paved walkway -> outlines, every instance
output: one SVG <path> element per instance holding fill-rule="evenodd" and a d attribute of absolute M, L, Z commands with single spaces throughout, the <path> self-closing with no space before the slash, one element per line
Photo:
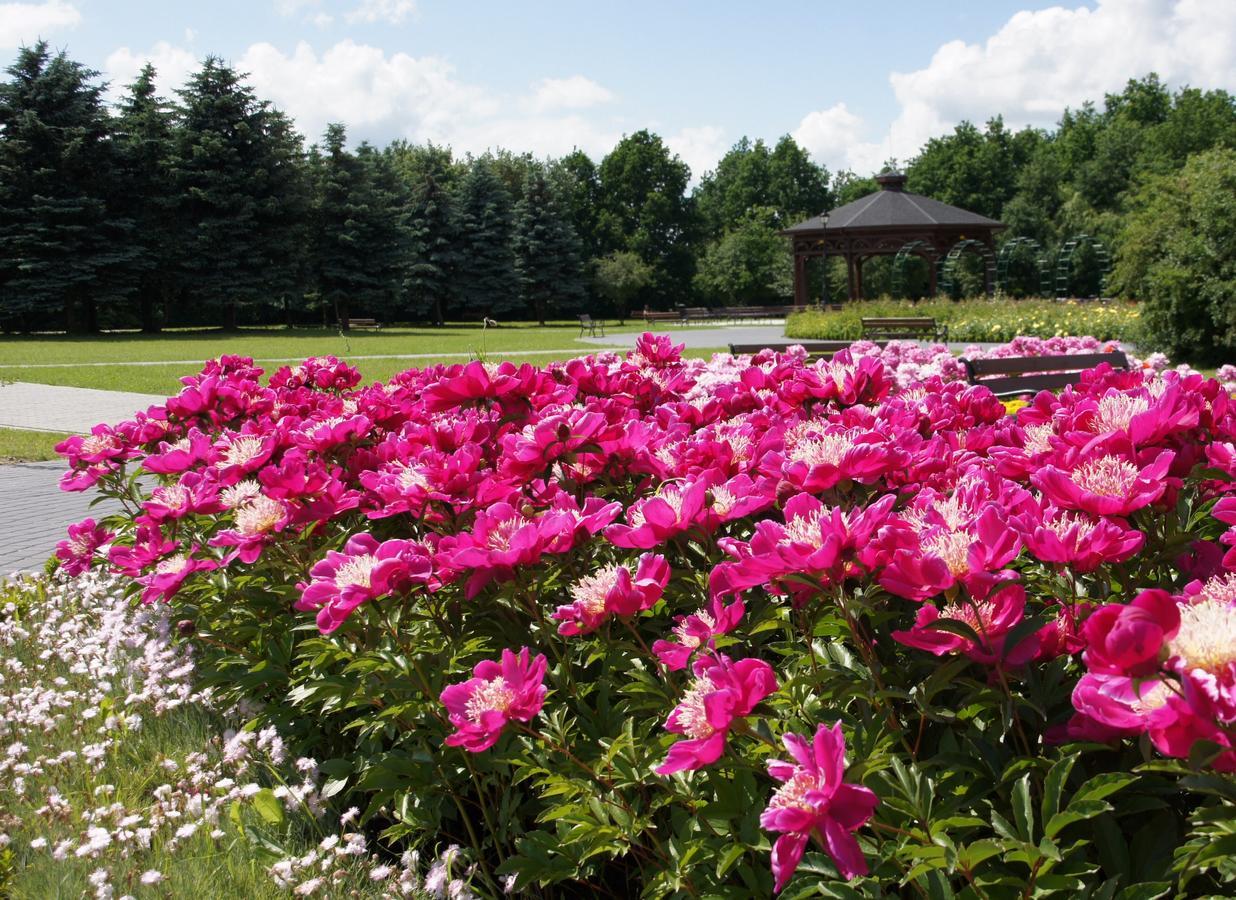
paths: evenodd
<path fill-rule="evenodd" d="M 682 343 L 689 349 L 726 348 L 731 343 L 753 344 L 759 342 L 784 342 L 784 322 L 780 324 L 676 328 L 660 330 L 651 328 L 655 333 L 667 333 L 675 344 Z M 605 337 L 584 337 L 581 341 L 602 346 L 633 348 L 641 334 L 630 332 L 611 334 Z"/>
<path fill-rule="evenodd" d="M 66 467 L 62 460 L 0 466 L 0 578 L 14 572 L 41 569 L 58 541 L 64 538 L 67 526 L 90 516 L 98 518 L 119 508 L 114 502 L 90 507 L 95 492 L 70 493 L 59 490 L 59 480 Z M 82 433 L 100 422 L 117 423 L 164 399 L 153 395 L 23 383 L 0 384 L 0 427 Z"/>
<path fill-rule="evenodd" d="M 84 433 L 100 422 L 112 424 L 131 418 L 135 412 L 164 401 L 164 397 L 144 394 L 17 382 L 0 385 L 0 427 L 67 432 Z"/>
<path fill-rule="evenodd" d="M 14 572 L 39 570 L 54 550 L 56 543 L 65 537 L 67 526 L 89 516 L 97 519 L 119 509 L 116 503 L 101 504 L 92 508 L 89 504 L 95 492 L 70 493 L 59 491 L 58 482 L 65 469 L 63 462 L 53 461 L 0 466 L 0 578 Z"/>

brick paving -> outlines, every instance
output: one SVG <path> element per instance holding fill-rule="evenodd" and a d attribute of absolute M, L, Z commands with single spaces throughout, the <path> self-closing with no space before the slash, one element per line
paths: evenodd
<path fill-rule="evenodd" d="M 0 577 L 16 572 L 41 569 L 59 540 L 64 539 L 66 526 L 89 516 L 97 518 L 118 510 L 116 503 L 104 503 L 91 508 L 90 502 L 95 492 L 71 493 L 59 491 L 58 482 L 66 467 L 61 461 L 0 465 Z"/>
<path fill-rule="evenodd" d="M 100 422 L 115 423 L 132 417 L 134 413 L 156 403 L 161 403 L 167 398 L 144 394 L 17 382 L 0 384 L 0 427 L 54 431 L 84 433 Z"/>

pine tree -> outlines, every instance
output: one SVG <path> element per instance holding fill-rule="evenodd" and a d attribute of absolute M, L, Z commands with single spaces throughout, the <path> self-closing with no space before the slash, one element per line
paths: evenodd
<path fill-rule="evenodd" d="M 261 181 L 258 189 L 256 251 L 263 267 L 262 289 L 257 298 L 260 303 L 270 306 L 281 305 L 286 323 L 291 326 L 294 311 L 302 307 L 308 278 L 309 223 L 312 192 L 303 140 L 288 116 L 262 102 L 258 115 L 263 137 L 258 164 Z"/>
<path fill-rule="evenodd" d="M 411 244 L 410 261 L 406 283 L 410 307 L 414 315 L 430 317 L 437 325 L 445 324 L 446 314 L 455 300 L 455 272 L 458 259 L 456 226 L 450 196 L 432 175 L 426 175 L 414 191 L 410 206 L 411 212 L 409 227 Z"/>
<path fill-rule="evenodd" d="M 324 136 L 314 214 L 314 250 L 315 272 L 319 296 L 345 329 L 354 304 L 363 306 L 375 284 L 366 267 L 363 220 L 367 213 L 363 168 L 358 160 L 343 147 L 346 139 L 344 125 L 335 123 L 328 126 Z"/>
<path fill-rule="evenodd" d="M 15 63 L 7 71 L 12 80 L 0 84 L 0 313 L 7 327 L 46 328 L 54 323 L 53 308 L 62 307 L 65 326 L 71 330 L 97 330 L 97 301 L 123 299 L 116 274 L 133 255 L 129 239 L 132 223 L 110 213 L 107 200 L 115 194 L 115 165 L 108 139 L 110 122 L 101 100 L 103 87 L 94 81 L 98 74 L 60 53 L 52 57 L 45 41 L 21 50 Z"/>
<path fill-rule="evenodd" d="M 158 331 L 167 305 L 176 290 L 176 267 L 182 238 L 179 232 L 170 166 L 174 128 L 170 107 L 155 93 L 155 68 L 147 63 L 120 103 L 113 140 L 117 161 L 117 181 L 116 214 L 133 221 L 131 244 L 133 255 L 126 268 L 126 289 L 136 297 L 139 320 L 144 331 Z"/>
<path fill-rule="evenodd" d="M 584 272 L 580 261 L 579 240 L 541 171 L 532 171 L 529 175 L 523 189 L 523 197 L 515 206 L 513 244 L 516 272 L 524 305 L 533 311 L 538 322 L 544 326 L 548 312 L 572 311 L 579 308 L 585 297 Z"/>
<path fill-rule="evenodd" d="M 394 168 L 389 157 L 367 143 L 362 143 L 356 154 L 362 165 L 370 198 L 371 215 L 368 225 L 368 266 L 379 283 L 379 295 L 375 299 L 388 319 L 400 309 L 409 267 L 412 242 L 409 223 L 411 194 Z"/>
<path fill-rule="evenodd" d="M 476 316 L 493 314 L 497 315 L 519 310 L 520 298 L 515 278 L 514 259 L 511 250 L 512 217 L 509 195 L 486 160 L 482 158 L 474 160 L 470 169 L 459 185 L 457 208 L 459 261 L 456 278 L 457 296 L 465 314 Z"/>
<path fill-rule="evenodd" d="M 177 213 L 187 231 L 179 273 L 193 301 L 221 309 L 224 328 L 236 328 L 239 308 L 270 302 L 281 293 L 295 290 L 303 241 L 295 226 L 304 219 L 303 155 L 299 138 L 286 117 L 258 101 L 236 72 L 214 57 L 209 57 L 180 94 L 182 99 L 181 124 L 173 155 L 173 172 L 178 204 Z"/>

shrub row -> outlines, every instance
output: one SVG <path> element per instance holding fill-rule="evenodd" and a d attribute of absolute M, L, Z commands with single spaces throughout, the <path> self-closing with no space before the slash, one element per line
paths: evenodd
<path fill-rule="evenodd" d="M 1138 335 L 1139 312 L 1136 304 L 1081 301 L 1019 300 L 993 299 L 901 301 L 893 300 L 872 300 L 848 304 L 840 311 L 809 310 L 792 315 L 787 322 L 786 336 L 799 339 L 858 339 L 861 335 L 861 317 L 930 316 L 949 326 L 949 339 L 956 342 L 1008 342 L 1019 336 L 1049 337 L 1066 336 L 1093 336 L 1100 340 L 1133 341 Z"/>
<path fill-rule="evenodd" d="M 105 559 L 148 602 L 171 602 L 220 694 L 252 705 L 254 728 L 274 725 L 322 762 L 324 795 L 361 806 L 361 821 L 390 840 L 431 848 L 459 842 L 477 866 L 473 887 L 495 896 L 507 888 L 551 896 L 795 896 L 1156 897 L 1170 891 L 1231 894 L 1236 663 L 1236 522 L 1236 411 L 1218 382 L 1176 372 L 1095 370 L 1060 396 L 1044 393 L 1013 415 L 986 389 L 931 376 L 899 383 L 899 354 L 856 348 L 812 365 L 796 354 L 686 361 L 668 339 L 645 335 L 630 355 L 603 354 L 545 367 L 476 363 L 414 371 L 360 390 L 356 371 L 331 358 L 279 370 L 266 385 L 248 359 L 214 361 L 176 397 L 125 424 L 65 441 L 68 489 L 98 488 L 125 501 L 127 514 L 75 527 L 58 554 L 73 572 Z"/>

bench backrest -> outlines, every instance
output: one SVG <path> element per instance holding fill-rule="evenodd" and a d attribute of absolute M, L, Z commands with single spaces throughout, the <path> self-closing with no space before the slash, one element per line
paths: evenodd
<path fill-rule="evenodd" d="M 798 344 L 812 354 L 830 354 L 850 347 L 852 341 L 842 340 L 824 340 L 820 341 L 801 341 L 771 342 L 749 344 L 733 343 L 729 345 L 730 353 L 735 355 L 742 354 L 753 354 L 769 349 L 779 352 L 785 352 L 791 345 Z"/>
<path fill-rule="evenodd" d="M 580 314 L 578 317 L 581 324 L 590 324 L 592 321 L 590 314 Z"/>
<path fill-rule="evenodd" d="M 1040 390 L 1054 390 L 1078 383 L 1082 371 L 1107 363 L 1116 369 L 1129 369 L 1128 360 L 1122 350 L 1102 353 L 963 360 L 970 384 L 982 384 L 998 396 L 1036 392 Z"/>

